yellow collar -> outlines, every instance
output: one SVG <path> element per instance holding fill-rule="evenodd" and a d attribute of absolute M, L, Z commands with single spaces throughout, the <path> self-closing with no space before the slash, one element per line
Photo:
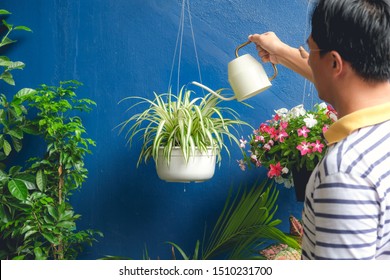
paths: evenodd
<path fill-rule="evenodd" d="M 390 119 L 390 103 L 386 103 L 378 106 L 371 107 L 356 111 L 341 118 L 330 126 L 328 130 L 324 134 L 326 140 L 328 145 L 334 144 L 342 140 L 354 131 L 360 128 L 380 123 Z"/>

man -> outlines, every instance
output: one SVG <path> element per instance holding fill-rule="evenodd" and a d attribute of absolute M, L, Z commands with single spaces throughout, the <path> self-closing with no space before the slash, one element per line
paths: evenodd
<path fill-rule="evenodd" d="M 248 36 L 250 40 L 255 43 L 263 60 L 281 64 L 295 71 L 312 81 L 316 87 L 320 98 L 329 103 L 337 110 L 339 118 L 324 135 L 329 147 L 326 155 L 313 172 L 307 186 L 303 215 L 304 235 L 302 246 L 302 259 L 390 259 L 390 24 L 390 0 L 320 0 L 314 9 L 312 16 L 312 32 L 307 42 L 310 50 L 308 54 L 303 48 L 295 49 L 281 42 L 273 32 Z"/>

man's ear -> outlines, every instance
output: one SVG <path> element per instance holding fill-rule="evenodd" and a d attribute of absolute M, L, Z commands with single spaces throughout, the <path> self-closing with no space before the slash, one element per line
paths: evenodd
<path fill-rule="evenodd" d="M 332 51 L 331 54 L 331 59 L 332 67 L 334 70 L 336 74 L 340 74 L 344 69 L 345 66 L 344 61 L 338 52 L 334 51 Z"/>

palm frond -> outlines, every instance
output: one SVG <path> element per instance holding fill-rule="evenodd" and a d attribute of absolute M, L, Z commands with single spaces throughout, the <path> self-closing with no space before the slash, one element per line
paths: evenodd
<path fill-rule="evenodd" d="M 256 186 L 249 190 L 239 190 L 231 202 L 231 194 L 227 199 L 224 207 L 210 236 L 208 244 L 203 254 L 203 259 L 210 259 L 225 253 L 229 259 L 247 259 L 251 257 L 252 253 L 252 249 L 271 239 L 287 244 L 295 248 L 299 247 L 298 243 L 293 238 L 289 237 L 276 227 L 280 222 L 280 220 L 275 220 L 274 215 L 277 208 L 276 200 L 279 193 L 273 183 L 266 180 L 258 186 Z"/>
<path fill-rule="evenodd" d="M 204 260 L 209 259 L 223 258 L 234 259 L 259 259 L 263 258 L 259 253 L 265 244 L 274 241 L 299 249 L 300 245 L 295 238 L 284 233 L 276 227 L 281 221 L 274 218 L 277 207 L 278 190 L 273 182 L 266 179 L 261 184 L 256 184 L 248 190 L 241 187 L 234 197 L 231 188 L 221 213 L 216 222 L 208 238 L 206 238 L 206 231 L 200 255 L 199 254 L 200 245 L 198 240 L 195 247 L 193 259 L 200 258 Z M 178 250 L 183 259 L 192 259 L 178 245 L 172 242 L 167 243 L 172 245 L 174 255 L 174 249 Z"/>

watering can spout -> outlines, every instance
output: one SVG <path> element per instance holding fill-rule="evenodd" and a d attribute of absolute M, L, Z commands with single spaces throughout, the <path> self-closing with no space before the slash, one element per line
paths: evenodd
<path fill-rule="evenodd" d="M 216 92 L 208 87 L 198 82 L 194 81 L 191 83 L 197 86 L 202 88 L 212 94 L 225 101 L 230 101 L 236 99 L 236 97 L 235 96 L 229 97 L 228 98 L 221 95 Z"/>

